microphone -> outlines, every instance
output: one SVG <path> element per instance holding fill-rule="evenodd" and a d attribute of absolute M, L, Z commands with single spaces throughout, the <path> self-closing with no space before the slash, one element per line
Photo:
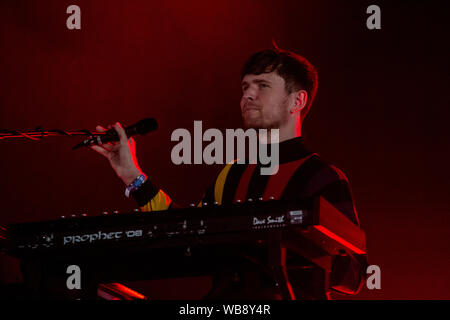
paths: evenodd
<path fill-rule="evenodd" d="M 153 118 L 147 118 L 142 120 L 141 120 L 135 124 L 129 126 L 125 128 L 125 130 L 127 137 L 130 137 L 137 134 L 141 135 L 145 135 L 149 132 L 154 131 L 158 128 L 157 120 Z M 112 141 L 118 141 L 120 140 L 119 136 L 115 130 L 116 129 L 110 129 L 94 137 L 87 139 L 73 147 L 72 150 L 74 150 L 84 146 L 88 146 L 101 144 L 106 143 Z"/>

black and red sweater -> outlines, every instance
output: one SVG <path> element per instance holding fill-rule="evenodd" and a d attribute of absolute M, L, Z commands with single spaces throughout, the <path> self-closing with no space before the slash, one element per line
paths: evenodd
<path fill-rule="evenodd" d="M 260 175 L 260 164 L 239 164 L 235 162 L 225 165 L 217 177 L 214 184 L 207 190 L 199 205 L 216 202 L 220 205 L 232 203 L 238 200 L 244 201 L 249 198 L 267 200 L 271 198 L 283 200 L 291 200 L 322 196 L 356 225 L 360 226 L 349 182 L 344 173 L 335 166 L 321 158 L 317 153 L 313 153 L 308 150 L 302 137 L 299 137 L 284 141 L 279 144 L 279 168 L 277 173 L 273 175 Z M 341 257 L 337 260 L 330 275 L 323 274 L 312 263 L 312 268 L 303 268 L 304 276 L 300 276 L 304 289 L 298 296 L 317 298 L 326 298 L 330 288 L 340 292 L 352 294 L 357 293 L 361 287 L 365 275 L 366 257 L 356 256 L 349 254 L 345 258 Z M 148 179 L 138 190 L 132 193 L 142 211 L 150 211 L 165 210 L 175 206 L 171 198 L 162 190 L 155 185 Z M 319 278 L 327 277 L 327 279 L 317 279 L 317 274 Z"/>

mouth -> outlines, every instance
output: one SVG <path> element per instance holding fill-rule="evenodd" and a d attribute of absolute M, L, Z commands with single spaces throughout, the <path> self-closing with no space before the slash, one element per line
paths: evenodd
<path fill-rule="evenodd" d="M 250 118 L 259 117 L 260 115 L 260 110 L 256 108 L 246 108 L 242 113 L 242 117 L 246 118 Z"/>
<path fill-rule="evenodd" d="M 244 107 L 242 113 L 244 113 L 254 111 L 259 111 L 261 108 L 258 107 L 253 105 L 247 105 L 245 106 Z"/>

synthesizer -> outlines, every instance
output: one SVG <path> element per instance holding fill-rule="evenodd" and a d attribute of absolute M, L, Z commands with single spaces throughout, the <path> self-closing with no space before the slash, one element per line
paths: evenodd
<path fill-rule="evenodd" d="M 322 197 L 291 201 L 271 200 L 240 203 L 229 205 L 207 205 L 196 207 L 179 208 L 154 212 L 137 212 L 91 216 L 83 216 L 43 221 L 11 224 L 3 231 L 5 244 L 2 250 L 7 254 L 19 258 L 26 284 L 38 295 L 71 296 L 75 292 L 66 288 L 67 269 L 70 265 L 79 267 L 83 275 L 81 296 L 96 297 L 98 285 L 126 280 L 133 281 L 212 275 L 228 270 L 241 270 L 251 260 L 250 269 L 254 261 L 272 275 L 280 287 L 283 296 L 290 298 L 292 294 L 287 285 L 287 274 L 294 271 L 300 260 L 294 259 L 293 269 L 289 269 L 287 261 L 294 256 L 317 266 L 329 273 L 332 267 L 333 257 L 348 253 L 358 255 L 365 255 L 365 235 L 362 230 Z"/>
<path fill-rule="evenodd" d="M 295 201 L 287 201 L 275 200 L 228 205 L 212 205 L 200 207 L 192 207 L 152 212 L 137 212 L 87 217 L 85 216 L 46 221 L 14 224 L 7 227 L 6 236 L 6 251 L 10 254 L 18 256 L 30 254 L 54 253 L 72 249 L 87 250 L 114 248 L 145 248 L 175 246 L 185 243 L 208 243 L 234 241 L 244 237 L 256 238 L 276 230 L 295 230 L 313 239 L 323 247 L 329 247 L 330 254 L 336 254 L 340 250 L 345 249 L 357 254 L 365 254 L 365 235 L 361 230 L 323 198 L 307 199 Z"/>

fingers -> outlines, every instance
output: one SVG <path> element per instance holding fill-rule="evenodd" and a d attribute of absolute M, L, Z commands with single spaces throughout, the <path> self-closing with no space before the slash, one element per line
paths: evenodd
<path fill-rule="evenodd" d="M 99 146 L 108 146 L 104 149 L 107 149 L 109 151 L 115 150 L 113 148 L 109 148 L 109 147 L 113 147 L 117 145 L 117 142 L 107 142 L 106 144 L 102 144 L 100 141 Z M 99 125 L 96 126 L 96 131 L 99 132 L 106 132 L 108 130 L 112 129 L 113 127 L 112 125 L 108 125 L 107 129 Z"/>
<path fill-rule="evenodd" d="M 96 131 L 101 132 L 106 132 L 107 130 L 114 129 L 117 133 L 119 135 L 120 143 L 125 143 L 129 140 L 126 134 L 126 132 L 118 121 L 113 125 L 108 125 L 107 129 L 99 125 L 96 126 Z M 113 146 L 117 143 L 109 143 L 110 146 Z"/>
<path fill-rule="evenodd" d="M 119 148 L 118 147 L 117 145 L 113 145 L 112 143 L 107 143 L 105 144 L 101 144 L 97 145 L 99 146 L 110 152 L 115 151 Z"/>
<path fill-rule="evenodd" d="M 135 140 L 132 138 L 128 138 L 128 142 L 130 143 L 130 147 L 134 149 L 135 147 Z"/>
<path fill-rule="evenodd" d="M 121 126 L 119 122 L 118 122 L 113 126 L 117 133 L 118 133 L 120 140 L 121 143 L 126 144 L 128 140 L 128 138 L 125 131 L 122 126 Z"/>
<path fill-rule="evenodd" d="M 117 151 L 118 147 L 117 145 L 114 145 L 110 143 L 106 143 L 108 144 L 91 145 L 100 148 L 104 150 L 108 153 L 115 152 Z"/>
<path fill-rule="evenodd" d="M 90 148 L 101 154 L 106 157 L 108 157 L 110 153 L 115 151 L 116 149 L 115 145 L 114 145 L 111 143 L 104 143 L 106 144 L 102 144 L 94 145 L 90 146 Z M 105 132 L 106 130 L 105 128 L 99 125 L 97 126 L 96 127 L 96 131 L 101 132 Z"/>
<path fill-rule="evenodd" d="M 102 146 L 93 145 L 89 147 L 94 150 L 100 154 L 106 157 L 108 157 L 108 155 L 109 151 Z"/>
<path fill-rule="evenodd" d="M 105 128 L 99 125 L 96 126 L 96 131 L 100 132 L 104 132 L 107 130 Z"/>

